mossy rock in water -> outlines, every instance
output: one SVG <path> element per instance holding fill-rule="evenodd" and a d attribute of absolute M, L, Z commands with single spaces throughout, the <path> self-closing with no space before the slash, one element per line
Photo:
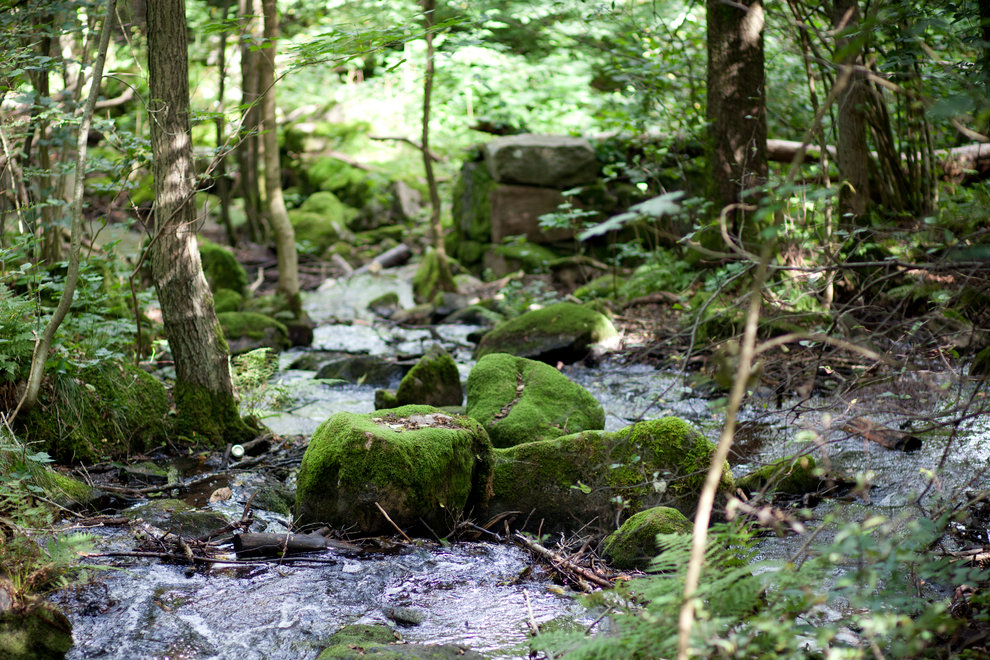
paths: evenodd
<path fill-rule="evenodd" d="M 141 519 L 150 524 L 163 530 L 188 538 L 197 538 L 225 527 L 229 521 L 222 514 L 197 509 L 181 500 L 173 499 L 159 499 L 122 511 L 121 515 L 132 520 Z M 163 486 L 163 491 L 167 490 L 168 486 Z"/>
<path fill-rule="evenodd" d="M 632 516 L 622 524 L 620 528 L 605 539 L 603 553 L 613 566 L 620 569 L 645 569 L 658 553 L 656 538 L 658 534 L 672 534 L 676 533 L 691 534 L 693 530 L 693 524 L 678 510 L 668 507 L 654 507 L 638 513 Z"/>
<path fill-rule="evenodd" d="M 573 531 L 588 523 L 604 528 L 613 527 L 625 513 L 657 506 L 671 506 L 688 515 L 693 514 L 715 446 L 685 421 L 674 417 L 636 423 L 616 432 L 590 431 L 495 450 L 494 492 L 490 501 L 489 516 L 518 510 L 534 529 L 541 526 L 544 531 Z M 719 487 L 719 492 L 731 492 L 733 485 L 732 475 L 726 462 Z"/>
<path fill-rule="evenodd" d="M 357 660 L 368 657 L 380 660 L 482 660 L 483 656 L 455 644 L 435 645 L 411 644 L 401 643 L 401 636 L 386 624 L 351 624 L 341 629 L 328 640 L 329 646 L 320 653 L 316 660 Z"/>
<path fill-rule="evenodd" d="M 737 482 L 737 486 L 749 494 L 766 489 L 772 492 L 798 496 L 816 492 L 821 485 L 822 480 L 821 471 L 817 466 L 813 458 L 807 454 L 783 458 L 763 466 L 740 478 Z"/>
<path fill-rule="evenodd" d="M 167 393 L 162 383 L 146 372 L 128 363 L 110 361 L 82 369 L 77 376 L 57 374 L 43 387 L 38 403 L 28 415 L 19 417 L 19 423 L 23 423 L 21 433 L 24 442 L 33 443 L 61 462 L 96 462 L 116 459 L 154 446 L 165 439 L 166 419 L 169 408 Z"/>
<path fill-rule="evenodd" d="M 601 404 L 586 390 L 552 367 L 543 363 L 502 353 L 484 356 L 473 368 L 468 377 L 466 409 L 468 416 L 483 424 L 495 447 L 508 447 L 532 441 L 553 438 L 584 430 L 603 429 L 605 417 Z"/>
<path fill-rule="evenodd" d="M 296 513 L 299 524 L 324 523 L 345 526 L 355 525 L 364 534 L 391 533 L 394 529 L 377 508 L 379 504 L 402 529 L 420 528 L 424 523 L 437 533 L 443 533 L 473 507 L 483 508 L 491 491 L 491 445 L 487 435 L 477 423 L 466 417 L 446 415 L 429 406 L 405 406 L 363 415 L 343 412 L 332 416 L 315 431 L 304 455 L 297 479 Z"/>
<path fill-rule="evenodd" d="M 73 643 L 71 622 L 57 607 L 40 599 L 34 599 L 15 608 L 4 608 L 0 613 L 0 656 L 5 660 L 54 660 L 64 658 L 66 653 L 71 649 Z M 9 599 L 15 588 L 4 578 L 0 578 L 0 603 Z"/>
<path fill-rule="evenodd" d="M 396 392 L 396 400 L 399 405 L 418 404 L 430 405 L 435 407 L 460 405 L 463 400 L 463 391 L 457 366 L 451 355 L 438 344 L 434 344 L 402 379 Z"/>
<path fill-rule="evenodd" d="M 247 291 L 248 277 L 245 269 L 228 249 L 201 237 L 198 242 L 203 271 L 212 290 L 216 292 L 222 289 L 228 289 L 244 295 Z"/>
<path fill-rule="evenodd" d="M 409 367 L 398 364 L 389 358 L 373 355 L 344 355 L 336 358 L 324 361 L 320 366 L 315 377 L 322 380 L 338 380 L 368 385 L 383 386 L 392 385 L 403 377 Z"/>
<path fill-rule="evenodd" d="M 261 348 L 269 348 L 275 351 L 280 351 L 290 346 L 287 329 L 285 325 L 271 317 L 254 312 L 227 312 L 217 314 L 232 355 L 237 355 Z"/>
<path fill-rule="evenodd" d="M 304 244 L 308 243 L 317 255 L 321 255 L 337 241 L 353 241 L 353 236 L 346 224 L 356 215 L 356 211 L 346 206 L 331 192 L 324 191 L 312 194 L 298 209 L 289 211 L 289 220 L 293 227 L 297 241 Z"/>
<path fill-rule="evenodd" d="M 220 289 L 214 292 L 214 308 L 216 313 L 233 312 L 239 311 L 243 305 L 244 299 L 243 295 L 230 289 Z"/>
<path fill-rule="evenodd" d="M 606 350 L 618 344 L 618 333 L 607 317 L 596 311 L 578 304 L 564 302 L 528 312 L 501 324 L 485 334 L 475 351 L 475 358 L 479 359 L 491 353 L 507 353 L 521 357 L 526 357 L 554 364 L 559 361 L 570 363 L 587 357 L 590 353 Z"/>

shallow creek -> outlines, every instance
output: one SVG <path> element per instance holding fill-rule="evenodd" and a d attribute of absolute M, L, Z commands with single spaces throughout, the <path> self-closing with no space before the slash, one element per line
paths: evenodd
<path fill-rule="evenodd" d="M 516 547 L 467 542 L 445 547 L 431 543 L 394 554 L 373 554 L 351 559 L 329 551 L 319 557 L 333 564 L 208 569 L 187 574 L 183 567 L 159 564 L 156 560 L 125 560 L 127 568 L 105 572 L 94 585 L 58 594 L 55 598 L 74 624 L 75 645 L 69 659 L 96 658 L 313 658 L 332 634 L 347 623 L 387 622 L 391 607 L 412 608 L 422 615 L 422 624 L 397 627 L 404 640 L 422 643 L 458 643 L 494 658 L 527 657 L 527 621 L 587 627 L 596 619 L 569 591 L 556 586 Z M 910 509 L 942 458 L 948 435 L 927 439 L 921 451 L 906 455 L 845 434 L 836 420 L 861 414 L 894 426 L 904 415 L 936 414 L 958 395 L 948 376 L 930 375 L 906 376 L 902 394 L 874 399 L 792 402 L 753 399 L 747 405 L 732 464 L 737 476 L 764 462 L 818 445 L 816 457 L 847 473 L 868 472 L 874 485 L 867 499 L 825 500 L 813 509 L 817 521 L 834 512 L 840 517 L 891 516 Z M 375 322 L 365 310 L 367 302 L 388 290 L 397 291 L 404 306 L 412 303 L 407 272 L 397 272 L 328 285 L 306 297 L 307 312 L 319 323 L 313 349 L 414 357 L 439 340 L 457 359 L 464 379 L 472 366 L 467 335 L 478 328 L 458 326 L 406 330 Z M 723 419 L 708 400 L 694 395 L 681 376 L 607 360 L 595 367 L 566 367 L 565 373 L 593 393 L 607 410 L 606 429 L 619 429 L 637 420 L 676 414 L 694 423 L 715 442 Z M 280 357 L 281 372 L 272 380 L 284 399 L 278 410 L 265 411 L 265 424 L 282 436 L 309 436 L 322 421 L 337 411 L 371 412 L 375 385 L 332 385 L 314 379 L 315 372 L 287 368 L 305 351 L 293 350 Z M 986 467 L 990 458 L 990 424 L 979 419 L 964 424 L 925 498 L 949 496 L 963 486 L 990 488 Z M 207 506 L 236 520 L 260 477 L 246 471 L 231 478 L 232 499 Z M 134 545 L 130 534 L 109 529 L 96 531 L 99 550 L 130 550 Z M 764 559 L 788 557 L 803 539 L 768 540 L 761 549 Z M 260 510 L 253 531 L 285 532 L 284 519 Z M 251 404 L 265 408 L 265 399 Z"/>

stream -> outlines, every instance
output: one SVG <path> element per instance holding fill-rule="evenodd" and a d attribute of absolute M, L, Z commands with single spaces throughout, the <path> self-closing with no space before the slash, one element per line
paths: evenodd
<path fill-rule="evenodd" d="M 601 612 L 587 610 L 573 592 L 557 585 L 519 548 L 498 544 L 422 542 L 397 552 L 348 557 L 329 551 L 319 556 L 334 563 L 210 568 L 195 571 L 146 559 L 92 561 L 116 568 L 102 572 L 92 584 L 58 593 L 53 599 L 73 622 L 75 645 L 66 657 L 112 659 L 151 658 L 287 659 L 315 657 L 333 633 L 348 623 L 391 623 L 408 642 L 461 645 L 492 658 L 527 658 L 528 621 L 556 626 L 592 627 Z M 873 488 L 859 498 L 824 499 L 813 507 L 813 523 L 830 514 L 853 519 L 873 515 L 893 516 L 916 507 L 914 498 L 928 487 L 923 502 L 950 496 L 963 488 L 990 489 L 990 424 L 985 417 L 963 421 L 948 453 L 949 432 L 928 434 L 920 452 L 892 451 L 842 432 L 839 418 L 865 414 L 892 427 L 908 416 L 942 416 L 968 386 L 946 373 L 912 373 L 848 399 L 779 402 L 757 396 L 747 401 L 731 464 L 737 477 L 762 463 L 816 446 L 816 459 L 845 474 L 867 474 Z M 464 380 L 473 365 L 468 335 L 480 328 L 473 326 L 404 329 L 378 321 L 366 309 L 367 302 L 388 291 L 397 292 L 404 307 L 412 304 L 408 268 L 334 282 L 304 296 L 304 307 L 318 325 L 312 349 L 285 351 L 268 389 L 242 401 L 278 436 L 308 436 L 328 417 L 338 411 L 372 412 L 376 383 L 344 384 L 316 380 L 316 371 L 291 368 L 313 351 L 360 353 L 413 359 L 439 340 L 455 357 Z M 617 430 L 637 420 L 675 415 L 690 421 L 717 442 L 723 419 L 711 400 L 696 394 L 681 375 L 607 359 L 593 367 L 569 366 L 563 372 L 589 390 L 606 408 L 606 430 Z M 237 520 L 249 495 L 260 487 L 259 475 L 248 470 L 234 473 L 229 482 L 232 498 L 203 506 Z M 93 530 L 98 551 L 131 550 L 135 543 L 128 530 L 100 528 Z M 760 548 L 761 559 L 785 558 L 804 542 L 800 537 L 767 540 Z M 285 532 L 287 521 L 277 513 L 257 510 L 252 531 Z M 395 608 L 411 608 L 423 621 L 415 625 L 397 625 L 390 618 Z"/>

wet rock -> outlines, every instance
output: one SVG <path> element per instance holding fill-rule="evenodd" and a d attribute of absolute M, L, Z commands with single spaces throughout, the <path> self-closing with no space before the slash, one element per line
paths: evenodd
<path fill-rule="evenodd" d="M 490 328 L 505 320 L 502 315 L 481 305 L 476 304 L 465 307 L 454 312 L 444 318 L 442 323 L 449 324 L 476 325 Z"/>
<path fill-rule="evenodd" d="M 386 609 L 385 613 L 388 618 L 401 625 L 414 626 L 421 624 L 425 619 L 425 612 L 421 609 L 406 607 L 394 606 Z"/>
<path fill-rule="evenodd" d="M 322 363 L 315 378 L 329 380 L 343 380 L 348 382 L 379 386 L 386 386 L 394 383 L 404 376 L 409 367 L 380 356 L 368 355 L 347 355 Z"/>
<path fill-rule="evenodd" d="M 620 569 L 636 569 L 641 570 L 647 568 L 653 557 L 659 554 L 656 540 L 657 534 L 692 534 L 693 524 L 678 510 L 667 507 L 655 507 L 637 513 L 624 522 L 619 529 L 608 536 L 604 542 L 603 553 L 614 567 Z"/>
<path fill-rule="evenodd" d="M 601 404 L 586 390 L 549 365 L 503 353 L 493 353 L 480 359 L 469 375 L 466 388 L 467 396 L 466 410 L 468 415 L 482 424 L 496 447 L 507 447 L 537 440 L 557 437 L 580 431 L 604 429 L 604 413 Z"/>
<path fill-rule="evenodd" d="M 475 352 L 475 357 L 480 358 L 491 353 L 507 353 L 555 364 L 558 360 L 567 363 L 580 360 L 592 353 L 603 351 L 618 345 L 618 333 L 606 316 L 585 306 L 564 302 L 528 312 L 497 326 L 483 337 Z"/>
<path fill-rule="evenodd" d="M 261 348 L 269 348 L 275 351 L 280 351 L 289 347 L 290 343 L 286 326 L 282 323 L 268 316 L 254 312 L 226 312 L 217 315 L 232 355 L 237 355 Z"/>
<path fill-rule="evenodd" d="M 763 490 L 797 496 L 817 492 L 822 482 L 821 470 L 817 467 L 813 458 L 807 454 L 783 458 L 761 467 L 740 478 L 737 482 L 737 486 L 746 492 L 751 493 Z"/>
<path fill-rule="evenodd" d="M 73 645 L 72 624 L 64 614 L 54 606 L 39 599 L 13 607 L 14 600 L 11 596 L 14 592 L 13 586 L 5 579 L 0 578 L 0 656 L 6 660 L 55 660 L 63 658 Z"/>
<path fill-rule="evenodd" d="M 671 507 L 692 516 L 715 446 L 685 421 L 674 416 L 635 424 L 615 432 L 589 431 L 495 450 L 494 491 L 488 508 L 491 516 L 511 511 L 520 511 L 534 529 L 541 525 L 544 531 L 573 531 L 588 523 L 612 529 L 626 514 L 657 506 Z M 726 462 L 719 489 L 723 493 L 733 490 L 733 477 Z"/>
<path fill-rule="evenodd" d="M 330 638 L 328 647 L 318 656 L 317 660 L 357 660 L 368 657 L 383 660 L 479 660 L 485 657 L 456 644 L 434 645 L 401 643 L 401 636 L 387 625 L 381 624 L 353 624 L 343 628 Z"/>
<path fill-rule="evenodd" d="M 463 391 L 457 366 L 451 355 L 438 344 L 434 344 L 403 378 L 398 387 L 395 397 L 398 405 L 423 404 L 437 407 L 444 406 L 457 406 L 463 402 Z"/>
<path fill-rule="evenodd" d="M 121 515 L 133 520 L 141 519 L 155 527 L 188 538 L 198 538 L 223 527 L 228 524 L 227 518 L 218 513 L 199 510 L 181 500 L 173 499 L 159 499 L 122 511 Z"/>
<path fill-rule="evenodd" d="M 222 289 L 230 290 L 243 295 L 247 292 L 248 278 L 245 268 L 240 264 L 230 250 L 204 238 L 200 238 L 198 244 L 203 271 L 212 291 L 218 292 Z"/>
<path fill-rule="evenodd" d="M 362 415 L 343 412 L 332 416 L 316 430 L 304 455 L 297 479 L 296 514 L 300 524 L 321 523 L 344 526 L 355 526 L 364 534 L 394 533 L 394 529 L 378 509 L 379 504 L 402 529 L 420 528 L 424 522 L 437 533 L 444 533 L 466 510 L 486 504 L 491 482 L 491 444 L 484 430 L 470 418 L 446 415 L 429 406 L 404 406 L 396 409 Z"/>
<path fill-rule="evenodd" d="M 121 470 L 122 475 L 129 486 L 140 487 L 151 485 L 160 485 L 168 482 L 169 474 L 167 469 L 158 466 L 150 461 L 142 461 L 142 462 L 126 465 Z"/>
<path fill-rule="evenodd" d="M 523 134 L 494 139 L 486 144 L 484 150 L 485 160 L 489 174 L 497 182 L 565 189 L 574 186 L 594 182 L 598 173 L 598 165 L 594 149 L 588 141 L 582 138 L 566 136 Z"/>

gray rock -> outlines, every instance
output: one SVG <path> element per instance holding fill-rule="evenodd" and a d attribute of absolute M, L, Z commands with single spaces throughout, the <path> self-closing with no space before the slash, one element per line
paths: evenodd
<path fill-rule="evenodd" d="M 498 138 L 485 145 L 485 159 L 490 176 L 497 182 L 520 184 L 562 189 L 593 182 L 598 174 L 598 164 L 594 150 L 589 142 L 582 138 L 566 136 L 524 134 Z"/>
<path fill-rule="evenodd" d="M 500 243 L 507 237 L 512 236 L 525 235 L 528 241 L 540 244 L 572 239 L 573 231 L 569 229 L 546 229 L 540 226 L 539 220 L 541 215 L 557 212 L 559 205 L 567 201 L 560 191 L 552 188 L 517 185 L 496 185 L 490 194 L 491 206 L 491 242 Z"/>

